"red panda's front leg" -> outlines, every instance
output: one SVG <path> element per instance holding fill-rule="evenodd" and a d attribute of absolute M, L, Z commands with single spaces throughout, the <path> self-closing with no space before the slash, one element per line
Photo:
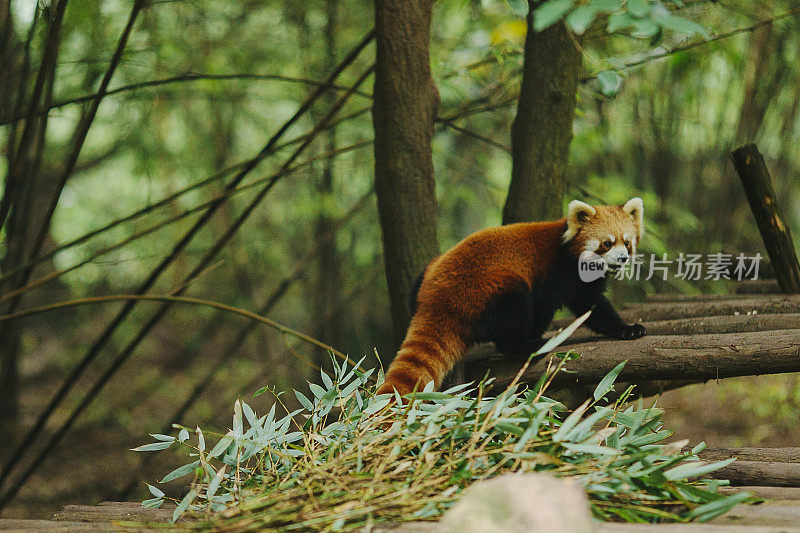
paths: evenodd
<path fill-rule="evenodd" d="M 591 309 L 592 313 L 585 323 L 592 331 L 615 339 L 630 340 L 642 337 L 646 334 L 646 328 L 641 324 L 626 324 L 614 308 L 610 301 L 602 294 L 581 294 L 574 300 L 567 305 L 577 317 Z"/>

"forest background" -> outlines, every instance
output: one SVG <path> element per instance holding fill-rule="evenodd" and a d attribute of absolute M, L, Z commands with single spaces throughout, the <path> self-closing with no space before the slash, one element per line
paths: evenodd
<path fill-rule="evenodd" d="M 165 267 L 148 291 L 162 295 L 185 289 L 187 294 L 255 311 L 356 357 L 377 355 L 386 364 L 394 353 L 395 339 L 375 182 L 372 107 L 374 43 L 367 38 L 375 20 L 373 3 L 353 0 L 235 0 L 92 1 L 76 3 L 1 0 L 0 13 L 0 176 L 4 176 L 2 286 L 4 313 L 70 299 L 135 292 L 167 258 Z M 544 71 L 564 60 L 552 54 L 572 47 L 576 102 L 558 117 L 568 125 L 543 127 L 541 135 L 557 132 L 569 164 L 552 163 L 552 196 L 516 207 L 507 202 L 512 168 L 512 123 L 526 101 L 520 97 L 529 4 L 518 0 L 440 0 L 433 4 L 429 63 L 439 96 L 433 139 L 435 241 L 443 251 L 476 230 L 509 220 L 509 211 L 532 217 L 557 216 L 574 197 L 592 203 L 620 203 L 635 195 L 644 198 L 647 232 L 643 250 L 657 254 L 763 253 L 763 245 L 728 156 L 732 147 L 756 141 L 773 175 L 779 205 L 796 234 L 800 225 L 800 17 L 792 0 L 687 1 L 670 7 L 681 19 L 664 28 L 610 28 L 606 12 L 584 28 L 578 19 L 545 30 L 539 43 Z M 71 308 L 21 319 L 0 330 L 0 461 L 5 462 L 49 405 L 52 413 L 28 451 L 36 451 L 68 424 L 6 511 L 10 516 L 41 516 L 61 504 L 138 497 L 161 468 L 126 450 L 173 421 L 226 428 L 232 401 L 267 386 L 281 392 L 315 379 L 328 357 L 325 351 L 229 312 L 202 306 L 172 305 L 154 320 L 161 303 L 137 303 L 93 354 L 91 349 L 130 304 L 115 302 Z M 800 378 L 796 375 L 733 379 L 670 391 L 657 400 L 679 435 L 716 445 L 795 445 L 800 413 Z M 633 301 L 653 292 L 729 292 L 735 282 L 655 278 L 612 283 L 615 301 Z M 365 49 L 266 154 L 263 147 L 360 41 Z M 173 252 L 211 204 L 218 206 L 187 246 Z M 234 195 L 224 196 L 243 168 L 249 172 Z M 252 402 L 265 412 L 273 399 L 263 394 Z M 196 267 L 221 243 L 208 265 Z M 21 189 L 12 176 L 28 176 Z M 298 146 L 305 150 L 287 165 Z"/>

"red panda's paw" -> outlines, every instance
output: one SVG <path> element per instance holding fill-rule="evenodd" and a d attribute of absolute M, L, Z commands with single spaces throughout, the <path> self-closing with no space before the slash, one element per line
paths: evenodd
<path fill-rule="evenodd" d="M 619 339 L 626 340 L 630 340 L 637 339 L 646 335 L 646 328 L 641 324 L 632 324 L 628 325 L 625 325 L 622 335 Z"/>

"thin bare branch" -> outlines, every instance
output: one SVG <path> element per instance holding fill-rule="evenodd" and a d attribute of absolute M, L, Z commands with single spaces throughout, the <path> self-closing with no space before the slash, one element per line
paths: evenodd
<path fill-rule="evenodd" d="M 240 315 L 271 327 L 282 333 L 295 337 L 332 353 L 344 361 L 352 363 L 346 355 L 334 348 L 303 333 L 278 323 L 257 313 L 245 309 L 214 301 L 200 298 L 169 295 L 146 295 L 105 295 L 65 301 L 15 312 L 10 314 L 0 315 L 0 322 L 4 322 L 47 312 L 91 304 L 138 300 L 156 302 L 163 302 L 182 303 L 209 307 L 219 310 Z"/>
<path fill-rule="evenodd" d="M 0 276 L 1 281 L 27 268 L 35 266 L 54 257 L 58 253 L 81 244 L 115 227 L 138 218 L 168 204 L 187 193 L 200 188 L 224 178 L 232 172 L 237 170 L 254 161 L 256 157 L 234 164 L 199 181 L 191 184 L 157 201 L 94 230 L 90 231 L 39 256 L 35 259 L 9 270 Z M 359 117 L 367 113 L 371 107 L 366 107 L 329 122 L 328 128 Z M 269 155 L 276 153 L 286 148 L 299 144 L 307 138 L 307 133 L 296 138 L 274 146 Z M 361 147 L 360 143 L 348 147 L 344 147 L 340 153 Z M 163 224 L 168 224 L 177 219 L 166 219 Z M 324 158 L 334 154 L 323 154 L 319 158 Z M 304 166 L 302 162 L 294 167 Z M 208 207 L 211 202 L 202 205 Z M 179 214 L 178 218 L 185 218 Z M 316 161 L 316 158 L 308 161 Z M 224 197 L 229 198 L 230 194 Z"/>
<path fill-rule="evenodd" d="M 166 219 L 159 221 L 144 229 L 133 234 L 114 244 L 101 248 L 80 261 L 66 268 L 54 271 L 8 293 L 0 297 L 0 303 L 30 291 L 54 280 L 87 264 L 95 262 L 99 258 L 121 248 L 150 234 L 164 229 L 172 224 L 204 210 L 220 200 L 228 200 L 232 197 L 252 189 L 261 184 L 283 177 L 294 174 L 318 162 L 339 154 L 345 153 L 371 145 L 373 140 L 366 140 L 358 143 L 340 148 L 311 158 L 282 171 L 255 180 L 231 190 L 224 191 L 210 200 L 189 208 Z"/>
<path fill-rule="evenodd" d="M 106 91 L 106 97 L 118 95 L 138 90 L 180 83 L 207 80 L 221 81 L 234 80 L 270 80 L 307 85 L 317 87 L 323 87 L 342 92 L 347 91 L 349 87 L 336 84 L 326 85 L 322 82 L 305 78 L 273 74 L 234 73 L 224 74 L 195 73 L 189 73 L 165 78 L 146 81 L 119 87 Z M 53 109 L 58 109 L 71 105 L 84 103 L 91 100 L 98 95 L 91 94 L 68 99 L 60 100 L 34 112 L 33 116 L 42 115 Z M 0 121 L 0 125 L 2 125 L 29 118 L 30 114 L 18 114 Z M 364 98 L 372 98 L 371 94 L 360 90 L 353 93 Z"/>

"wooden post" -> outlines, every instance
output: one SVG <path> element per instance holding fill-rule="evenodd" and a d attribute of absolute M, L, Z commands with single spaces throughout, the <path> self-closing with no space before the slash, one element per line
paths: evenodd
<path fill-rule="evenodd" d="M 750 206 L 753 213 L 781 289 L 785 293 L 800 293 L 800 268 L 789 228 L 778 211 L 770 175 L 763 158 L 755 144 L 745 144 L 731 153 L 734 165 L 742 183 Z"/>

